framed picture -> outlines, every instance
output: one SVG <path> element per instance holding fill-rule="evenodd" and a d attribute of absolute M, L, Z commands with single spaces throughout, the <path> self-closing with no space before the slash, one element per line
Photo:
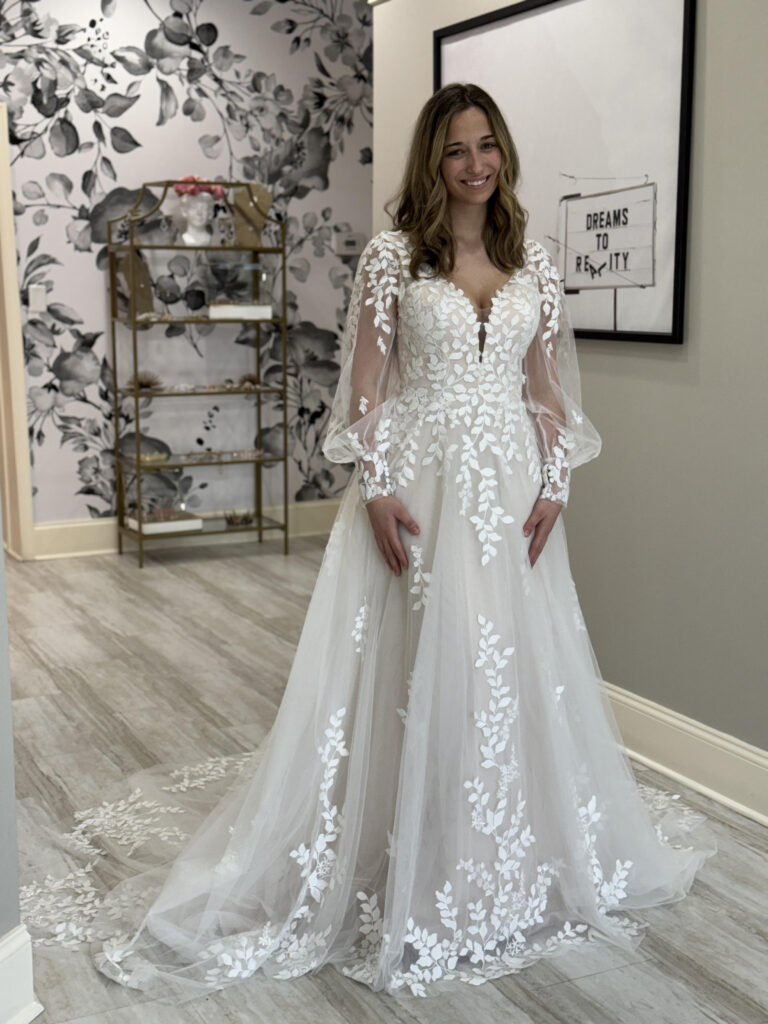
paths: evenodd
<path fill-rule="evenodd" d="M 434 88 L 453 82 L 474 82 L 492 94 L 506 118 L 521 160 L 520 200 L 529 213 L 527 234 L 545 245 L 557 263 L 569 301 L 576 336 L 621 341 L 683 343 L 695 17 L 695 0 L 526 0 L 434 32 Z"/>

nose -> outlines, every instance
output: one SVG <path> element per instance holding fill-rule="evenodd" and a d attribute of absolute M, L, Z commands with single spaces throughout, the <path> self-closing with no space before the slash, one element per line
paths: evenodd
<path fill-rule="evenodd" d="M 474 172 L 480 172 L 482 168 L 481 153 L 477 150 L 472 148 L 468 150 L 467 161 L 467 171 L 471 173 Z"/>

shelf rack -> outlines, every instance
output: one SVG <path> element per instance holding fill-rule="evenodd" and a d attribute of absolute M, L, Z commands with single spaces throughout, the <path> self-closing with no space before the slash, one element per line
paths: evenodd
<path fill-rule="evenodd" d="M 117 491 L 118 549 L 122 555 L 124 537 L 136 541 L 139 567 L 144 566 L 144 546 L 150 542 L 166 540 L 170 537 L 203 536 L 255 532 L 260 543 L 267 531 L 283 531 L 283 552 L 288 555 L 288 482 L 287 381 L 286 233 L 284 221 L 262 212 L 261 217 L 278 228 L 280 245 L 227 244 L 194 245 L 140 241 L 140 225 L 157 215 L 173 186 L 187 183 L 177 179 L 144 183 L 132 207 L 124 214 L 107 222 L 111 350 L 114 383 L 115 465 Z M 137 315 L 136 263 L 142 250 L 187 252 L 250 253 L 256 266 L 262 254 L 281 255 L 281 315 L 275 318 L 214 318 L 201 316 Z M 176 324 L 248 324 L 255 328 L 255 386 L 208 386 L 143 388 L 119 385 L 117 327 L 130 328 L 133 381 L 137 380 L 140 366 L 139 335 L 151 326 Z M 217 451 L 169 454 L 162 461 L 142 459 L 141 417 L 140 404 L 144 398 L 174 398 L 250 394 L 256 398 L 256 438 L 262 437 L 262 399 L 269 395 L 281 395 L 283 450 L 282 456 L 253 451 L 244 453 Z M 254 465 L 254 509 L 252 525 L 220 525 L 226 513 L 205 512 L 202 530 L 178 530 L 171 533 L 148 533 L 128 527 L 127 489 L 136 483 L 136 519 L 141 527 L 143 511 L 142 486 L 144 474 L 201 466 Z M 261 383 L 262 326 L 280 325 L 282 376 L 280 385 Z M 263 514 L 262 467 L 282 462 L 283 522 Z M 126 397 L 133 400 L 135 449 L 130 456 L 121 448 L 120 404 Z M 128 314 L 118 312 L 118 261 L 130 253 L 128 272 Z M 233 218 L 238 212 L 229 200 L 233 190 L 246 190 L 252 206 L 259 211 L 259 199 L 251 182 L 215 181 L 225 192 Z M 142 209 L 152 189 L 161 192 L 154 204 Z M 253 273 L 255 300 L 259 299 L 259 278 Z"/>

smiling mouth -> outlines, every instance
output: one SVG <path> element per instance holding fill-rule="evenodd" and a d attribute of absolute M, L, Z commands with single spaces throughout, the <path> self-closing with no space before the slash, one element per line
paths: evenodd
<path fill-rule="evenodd" d="M 463 183 L 466 187 L 473 189 L 481 189 L 487 184 L 490 179 L 490 174 L 481 178 L 464 180 Z"/>

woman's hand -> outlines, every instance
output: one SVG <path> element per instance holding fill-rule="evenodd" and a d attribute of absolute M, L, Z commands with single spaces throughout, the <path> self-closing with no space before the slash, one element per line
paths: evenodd
<path fill-rule="evenodd" d="M 397 577 L 408 567 L 408 561 L 398 533 L 398 523 L 402 523 L 412 534 L 419 534 L 419 527 L 398 499 L 393 496 L 377 497 L 367 503 L 366 507 L 377 544 L 388 565 Z"/>
<path fill-rule="evenodd" d="M 563 508 L 563 504 L 548 499 L 538 498 L 523 528 L 524 537 L 528 537 L 533 530 L 533 538 L 529 546 L 529 558 L 531 567 L 533 567 L 542 550 L 558 516 Z"/>

